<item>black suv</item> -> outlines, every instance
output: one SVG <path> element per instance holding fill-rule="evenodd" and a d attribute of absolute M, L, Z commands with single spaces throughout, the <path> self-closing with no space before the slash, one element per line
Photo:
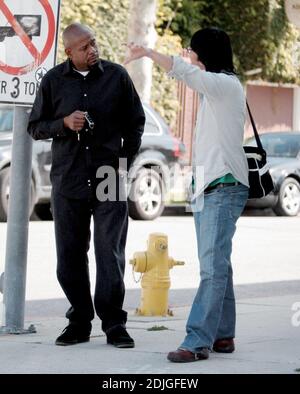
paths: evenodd
<path fill-rule="evenodd" d="M 143 104 L 146 116 L 146 124 L 140 151 L 134 162 L 134 179 L 129 186 L 129 214 L 134 219 L 150 220 L 160 216 L 165 206 L 184 203 L 186 196 L 186 190 L 184 175 L 180 172 L 184 164 L 185 147 L 181 141 L 172 135 L 171 130 L 163 119 L 150 106 Z M 49 177 L 51 166 L 51 140 L 41 140 L 33 142 L 31 193 L 31 212 L 35 209 L 39 216 L 49 217 L 51 186 Z M 9 172 L 11 161 L 11 152 L 13 117 L 13 107 L 1 106 L 0 111 L 0 221 L 6 221 L 9 192 Z"/>

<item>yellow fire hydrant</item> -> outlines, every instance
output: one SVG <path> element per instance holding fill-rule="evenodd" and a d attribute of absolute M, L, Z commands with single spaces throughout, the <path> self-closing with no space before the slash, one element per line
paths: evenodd
<path fill-rule="evenodd" d="M 184 265 L 184 262 L 180 261 L 176 261 L 168 255 L 168 236 L 162 233 L 153 233 L 149 235 L 147 252 L 136 252 L 130 262 L 133 266 L 134 271 L 137 272 L 143 273 L 141 284 L 142 288 L 141 303 L 140 307 L 136 311 L 137 315 L 150 316 L 164 316 L 173 314 L 168 310 L 168 291 L 171 285 L 169 271 L 174 265 Z"/>

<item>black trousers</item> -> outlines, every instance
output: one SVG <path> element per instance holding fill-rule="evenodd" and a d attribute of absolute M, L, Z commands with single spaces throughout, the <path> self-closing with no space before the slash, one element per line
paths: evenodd
<path fill-rule="evenodd" d="M 128 214 L 127 201 L 109 201 L 101 202 L 96 199 L 90 200 L 83 200 L 69 199 L 58 193 L 52 192 L 52 206 L 55 228 L 57 256 L 57 278 L 71 306 L 65 316 L 72 322 L 83 325 L 89 324 L 94 317 L 94 309 L 102 322 L 102 328 L 104 332 L 117 325 L 125 325 L 127 318 L 127 313 L 122 309 L 125 291 L 123 278 L 125 266 L 125 248 L 128 224 Z M 94 307 L 91 294 L 87 251 L 89 250 L 91 217 L 93 217 L 94 225 L 94 243 L 96 263 L 96 282 L 94 296 Z"/>

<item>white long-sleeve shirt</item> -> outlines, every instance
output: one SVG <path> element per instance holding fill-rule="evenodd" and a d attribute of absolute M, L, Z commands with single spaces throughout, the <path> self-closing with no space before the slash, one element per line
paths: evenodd
<path fill-rule="evenodd" d="M 237 77 L 233 74 L 217 73 L 209 72 L 201 70 L 198 66 L 192 65 L 186 62 L 180 57 L 174 55 L 172 68 L 168 75 L 182 81 L 192 89 L 199 93 L 200 101 L 197 116 L 194 138 L 192 160 L 193 171 L 194 176 L 198 167 L 198 174 L 203 174 L 203 176 L 195 176 L 195 197 L 201 194 L 208 185 L 216 179 L 230 173 L 242 184 L 249 186 L 248 179 L 248 166 L 246 157 L 243 148 L 243 143 L 245 116 L 246 111 L 245 96 L 242 85 Z"/>

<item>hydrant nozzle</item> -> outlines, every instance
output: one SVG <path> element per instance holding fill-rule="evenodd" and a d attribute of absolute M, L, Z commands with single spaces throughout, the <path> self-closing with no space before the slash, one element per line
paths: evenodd
<path fill-rule="evenodd" d="M 174 266 L 181 266 L 185 264 L 185 262 L 183 261 L 174 261 Z"/>
<path fill-rule="evenodd" d="M 130 264 L 134 265 L 133 266 L 134 271 L 137 272 L 143 273 L 146 271 L 147 267 L 147 257 L 145 253 L 146 252 L 138 252 L 134 253 L 134 258 L 132 259 L 130 259 Z"/>

